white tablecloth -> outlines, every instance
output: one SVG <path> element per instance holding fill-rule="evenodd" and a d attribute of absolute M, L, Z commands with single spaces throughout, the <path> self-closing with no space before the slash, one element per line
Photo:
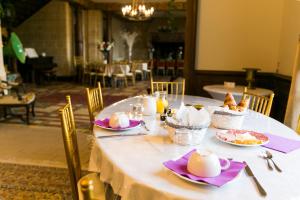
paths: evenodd
<path fill-rule="evenodd" d="M 281 174 L 276 171 L 269 171 L 265 160 L 259 157 L 260 152 L 266 149 L 262 147 L 240 147 L 222 143 L 215 138 L 215 133 L 216 129 L 210 127 L 201 145 L 195 146 L 182 146 L 172 143 L 167 134 L 166 130 L 160 126 L 160 122 L 150 117 L 145 117 L 146 124 L 151 130 L 149 135 L 145 136 L 122 137 L 101 139 L 96 139 L 96 147 L 91 157 L 91 166 L 96 166 L 101 173 L 101 180 L 111 184 L 115 193 L 121 195 L 124 200 L 172 199 L 223 200 L 247 199 L 293 200 L 300 199 L 300 150 L 285 154 L 270 150 L 274 156 L 274 160 L 279 164 L 283 171 Z M 220 156 L 233 158 L 240 161 L 246 160 L 269 195 L 265 198 L 261 197 L 252 179 L 243 172 L 233 181 L 219 188 L 211 186 L 207 186 L 195 184 L 183 180 L 176 176 L 165 168 L 162 163 L 170 159 L 177 158 L 195 148 L 201 148 L 212 150 Z M 278 121 L 255 112 L 250 111 L 246 117 L 242 128 L 262 132 L 266 132 L 291 138 L 299 139 L 295 132 Z M 114 112 L 119 111 L 129 111 L 129 103 L 133 103 L 138 100 L 134 97 L 114 104 L 104 109 L 97 117 L 97 119 L 108 117 Z M 185 96 L 185 103 L 196 103 L 206 105 L 221 105 L 222 102 L 211 99 L 196 97 Z M 94 126 L 94 135 L 111 134 L 112 133 Z M 143 128 L 129 131 L 129 133 L 145 131 Z M 179 105 L 178 102 L 171 104 L 175 107 Z"/>
<path fill-rule="evenodd" d="M 235 98 L 238 103 L 243 95 L 244 87 L 247 87 L 238 85 L 233 88 L 227 88 L 223 86 L 225 85 L 207 85 L 202 88 L 206 91 L 215 99 L 223 101 L 225 98 L 226 93 L 230 92 L 231 93 L 232 93 Z M 273 91 L 268 89 L 260 88 L 257 88 L 253 89 L 248 89 L 248 91 L 254 94 L 261 96 L 267 96 L 273 93 Z"/>

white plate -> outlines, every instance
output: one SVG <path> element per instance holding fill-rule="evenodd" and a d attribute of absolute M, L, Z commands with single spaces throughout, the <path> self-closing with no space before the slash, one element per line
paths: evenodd
<path fill-rule="evenodd" d="M 219 135 L 223 133 L 220 131 L 218 132 L 217 132 L 215 136 L 216 136 L 217 139 L 225 143 L 227 143 L 233 145 L 245 147 L 254 147 L 264 145 L 268 143 L 269 142 L 269 138 L 267 141 L 262 141 L 262 143 L 260 144 L 240 144 L 230 141 L 226 140 Z M 246 131 L 251 133 L 253 133 L 253 132 L 260 135 L 264 136 L 268 138 L 267 136 L 261 133 L 256 132 L 252 131 Z M 225 130 L 225 133 L 229 131 L 231 130 L 227 130 L 226 132 Z"/>

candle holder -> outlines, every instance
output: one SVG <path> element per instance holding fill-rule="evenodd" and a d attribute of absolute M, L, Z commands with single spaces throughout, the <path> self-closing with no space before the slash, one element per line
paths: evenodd
<path fill-rule="evenodd" d="M 247 88 L 251 89 L 255 89 L 255 84 L 254 86 L 255 81 L 255 77 L 257 72 L 258 71 L 262 70 L 258 68 L 244 68 L 242 69 L 246 71 L 246 80 L 248 83 Z"/>

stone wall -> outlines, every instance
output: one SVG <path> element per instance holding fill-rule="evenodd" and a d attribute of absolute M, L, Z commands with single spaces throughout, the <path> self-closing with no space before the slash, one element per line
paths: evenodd
<path fill-rule="evenodd" d="M 54 61 L 58 66 L 58 75 L 62 76 L 66 76 L 74 73 L 72 67 L 72 13 L 71 8 L 67 2 L 53 0 L 35 14 L 28 19 L 23 23 L 15 30 L 22 42 L 24 47 L 28 47 L 35 48 L 38 54 L 45 52 L 47 56 L 54 56 Z"/>
<path fill-rule="evenodd" d="M 103 58 L 102 54 L 97 48 L 97 44 L 103 40 L 103 19 L 102 12 L 99 10 L 88 10 L 84 12 L 85 30 L 85 39 L 86 43 L 85 45 L 86 61 L 89 62 L 102 62 Z"/>

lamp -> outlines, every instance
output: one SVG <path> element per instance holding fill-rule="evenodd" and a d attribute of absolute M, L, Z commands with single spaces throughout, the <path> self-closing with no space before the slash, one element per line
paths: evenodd
<path fill-rule="evenodd" d="M 261 70 L 258 68 L 243 68 L 246 72 L 246 80 L 248 83 L 247 88 L 251 89 L 255 89 L 254 82 L 255 84 L 255 78 L 257 71 Z"/>
<path fill-rule="evenodd" d="M 131 5 L 126 5 L 121 8 L 123 16 L 129 19 L 129 20 L 138 21 L 144 21 L 150 19 L 154 12 L 154 7 L 149 7 L 151 8 L 146 7 L 143 0 L 132 0 L 132 1 Z"/>

